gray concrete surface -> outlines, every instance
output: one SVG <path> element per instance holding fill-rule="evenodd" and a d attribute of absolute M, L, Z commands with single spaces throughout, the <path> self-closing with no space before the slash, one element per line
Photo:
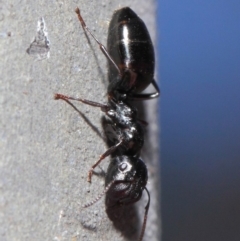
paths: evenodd
<path fill-rule="evenodd" d="M 80 211 L 81 205 L 86 203 L 93 199 L 104 189 L 104 178 L 100 175 L 94 175 L 92 184 L 87 183 L 87 172 L 89 168 L 106 149 L 100 121 L 102 114 L 99 110 L 79 103 L 74 103 L 80 112 L 77 112 L 63 101 L 55 101 L 52 96 L 57 92 L 82 97 L 100 102 L 106 102 L 107 71 L 105 58 L 93 40 L 89 42 L 80 26 L 74 10 L 76 6 L 80 7 L 87 24 L 94 32 L 101 42 L 106 43 L 108 24 L 114 10 L 124 6 L 130 6 L 143 18 L 155 41 L 155 13 L 156 7 L 153 1 L 136 0 L 130 1 L 83 1 L 48 1 L 44 0 L 30 1 L 9 0 L 1 3 L 0 14 L 0 66 L 1 72 L 0 83 L 0 147 L 1 151 L 0 166 L 0 241 L 53 240 L 57 241 L 64 240 L 80 241 L 93 240 L 136 240 L 139 234 L 145 205 L 147 200 L 146 195 L 138 202 L 138 211 L 140 216 L 134 224 L 126 214 L 119 218 L 128 225 L 123 228 L 111 222 L 105 212 L 104 198 L 95 205 Z M 158 192 L 159 188 L 158 150 L 159 146 L 158 135 L 156 100 L 145 102 L 143 110 L 145 120 L 151 123 L 146 129 L 146 142 L 142 156 L 147 164 L 149 172 L 149 180 L 148 187 L 151 194 L 151 203 L 148 222 L 144 240 L 160 240 L 160 224 L 159 207 L 160 201 Z M 40 60 L 36 60 L 35 55 L 28 55 L 26 51 L 36 35 L 37 23 L 40 17 L 44 17 L 50 42 L 50 57 Z M 104 173 L 108 165 L 108 159 L 100 165 Z M 101 173 L 101 169 L 97 167 L 96 171 Z M 130 232 L 124 232 L 125 227 Z"/>

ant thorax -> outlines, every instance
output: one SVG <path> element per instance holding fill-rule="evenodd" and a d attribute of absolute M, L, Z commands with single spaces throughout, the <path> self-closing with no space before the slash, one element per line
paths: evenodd
<path fill-rule="evenodd" d="M 137 121 L 137 109 L 125 102 L 121 101 L 117 101 L 117 102 L 112 99 L 109 99 L 109 109 L 106 113 L 107 116 L 114 122 L 118 124 L 123 127 L 126 127 Z"/>
<path fill-rule="evenodd" d="M 144 143 L 144 131 L 141 123 L 137 119 L 137 110 L 128 104 L 124 102 L 120 102 L 116 103 L 115 101 L 109 101 L 109 109 L 105 112 L 108 118 L 106 120 L 107 125 L 105 131 L 107 139 L 111 141 L 114 144 L 122 142 L 121 146 L 116 151 L 124 155 L 138 155 L 140 152 Z"/>

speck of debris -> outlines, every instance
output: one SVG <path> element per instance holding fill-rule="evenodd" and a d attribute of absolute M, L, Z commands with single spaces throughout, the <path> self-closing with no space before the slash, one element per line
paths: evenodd
<path fill-rule="evenodd" d="M 48 38 L 48 35 L 46 26 L 45 21 L 43 17 L 40 17 L 37 23 L 37 31 L 36 35 L 33 40 L 29 47 L 26 51 L 28 54 L 38 59 L 39 60 L 45 59 L 50 57 L 50 42 Z"/>
<path fill-rule="evenodd" d="M 7 32 L 0 32 L 0 37 L 3 38 L 11 37 L 12 35 L 13 34 L 9 31 Z"/>

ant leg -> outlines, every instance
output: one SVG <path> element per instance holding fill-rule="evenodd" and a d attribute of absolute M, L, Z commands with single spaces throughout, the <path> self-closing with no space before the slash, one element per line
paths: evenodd
<path fill-rule="evenodd" d="M 134 94 L 130 96 L 128 96 L 128 99 L 131 100 L 147 100 L 159 97 L 160 95 L 160 90 L 155 80 L 153 78 L 152 82 L 151 82 L 154 87 L 156 91 L 157 92 L 146 94 Z"/>
<path fill-rule="evenodd" d="M 105 112 L 109 109 L 108 105 L 99 103 L 97 102 L 92 101 L 80 98 L 76 98 L 60 94 L 56 93 L 54 96 L 55 101 L 56 100 L 61 99 L 66 101 L 70 100 L 74 100 L 79 101 L 85 104 L 92 106 L 101 108 L 102 111 Z"/>
<path fill-rule="evenodd" d="M 114 65 L 118 72 L 120 76 L 122 75 L 120 70 L 115 62 L 109 54 L 105 46 L 101 43 L 99 41 L 95 36 L 90 30 L 85 23 L 85 22 L 82 17 L 80 13 L 80 9 L 77 7 L 75 10 L 76 13 L 81 24 L 83 29 L 89 33 L 98 44 L 100 49 L 102 52 L 110 62 Z"/>
<path fill-rule="evenodd" d="M 148 126 L 148 122 L 144 121 L 146 120 L 137 119 L 138 122 L 144 127 Z"/>
<path fill-rule="evenodd" d="M 113 146 L 108 149 L 105 153 L 101 155 L 99 159 L 91 168 L 88 173 L 88 177 L 87 181 L 91 183 L 91 179 L 93 172 L 94 168 L 99 165 L 102 160 L 114 152 L 123 142 L 122 139 L 120 142 Z"/>
<path fill-rule="evenodd" d="M 145 189 L 148 195 L 148 202 L 145 208 L 144 220 L 142 226 L 141 233 L 139 239 L 139 241 L 142 241 L 145 231 L 147 220 L 148 212 L 150 204 L 150 195 L 148 190 L 145 186 L 144 190 Z"/>

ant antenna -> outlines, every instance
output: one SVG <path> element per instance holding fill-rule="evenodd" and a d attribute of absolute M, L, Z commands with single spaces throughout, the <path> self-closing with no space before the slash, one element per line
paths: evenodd
<path fill-rule="evenodd" d="M 84 208 L 87 208 L 93 205 L 97 202 L 106 194 L 113 184 L 114 184 L 115 180 L 114 180 L 110 182 L 105 188 L 103 192 L 99 194 L 96 198 L 88 203 L 87 203 L 82 206 L 82 210 Z"/>

